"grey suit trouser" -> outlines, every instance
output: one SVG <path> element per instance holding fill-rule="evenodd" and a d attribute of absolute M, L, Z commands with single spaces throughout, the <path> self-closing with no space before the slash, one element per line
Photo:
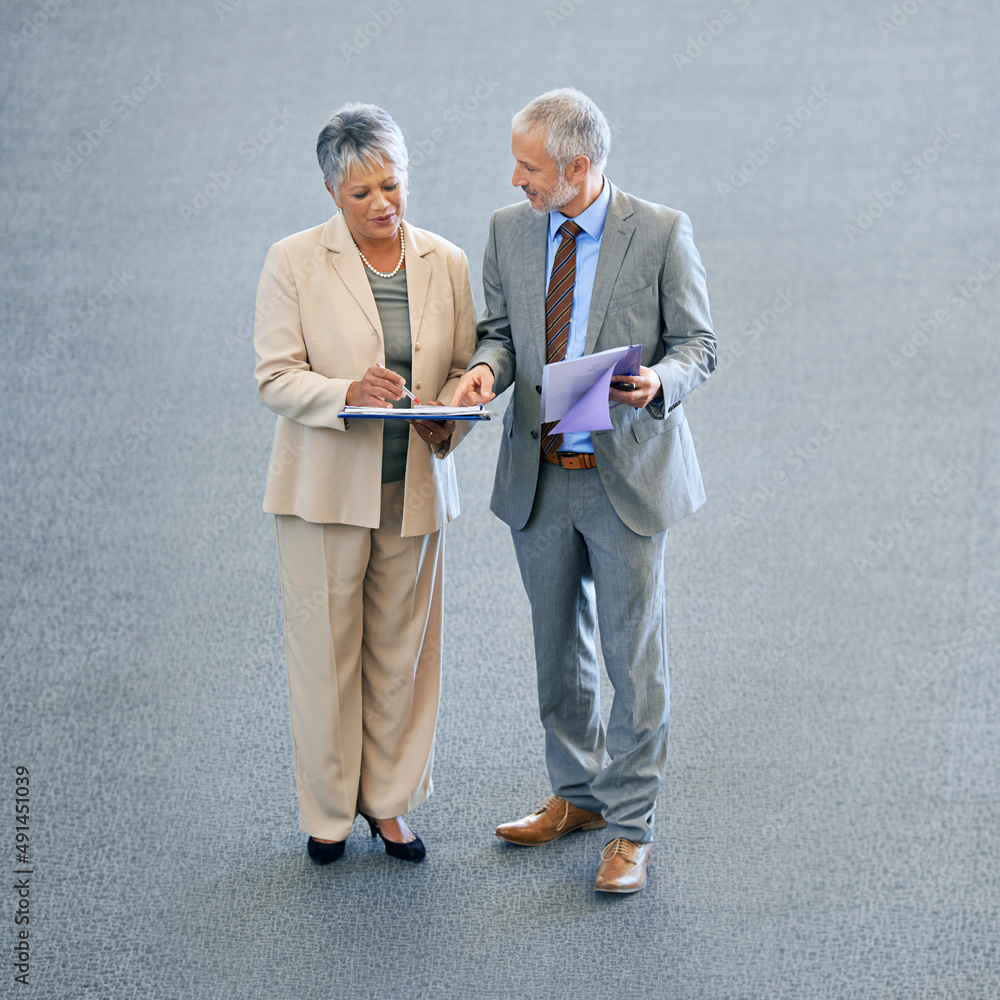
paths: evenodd
<path fill-rule="evenodd" d="M 531 515 L 523 529 L 512 529 L 513 542 L 532 613 L 540 714 L 545 733 L 546 759 L 554 793 L 580 808 L 603 814 L 608 823 L 606 841 L 620 836 L 641 843 L 651 842 L 656 798 L 663 780 L 667 754 L 669 691 L 666 645 L 664 565 L 666 530 L 648 538 L 631 531 L 614 512 L 597 470 L 565 470 L 543 460 Z M 615 691 L 606 733 L 600 714 L 600 676 L 595 647 L 595 605 L 606 669 Z"/>

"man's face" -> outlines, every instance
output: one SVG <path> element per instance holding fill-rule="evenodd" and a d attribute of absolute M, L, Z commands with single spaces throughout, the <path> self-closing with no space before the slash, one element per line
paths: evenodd
<path fill-rule="evenodd" d="M 556 164 L 545 152 L 545 132 L 538 128 L 530 133 L 512 134 L 511 150 L 516 162 L 511 183 L 524 191 L 534 212 L 540 215 L 563 208 L 580 192 L 580 186 L 573 186 Z"/>

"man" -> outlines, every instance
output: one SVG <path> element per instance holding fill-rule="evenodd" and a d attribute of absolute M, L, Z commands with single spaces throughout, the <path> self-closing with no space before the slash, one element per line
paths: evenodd
<path fill-rule="evenodd" d="M 523 190 L 529 202 L 504 208 L 493 215 L 483 266 L 486 305 L 478 329 L 479 344 L 453 402 L 484 403 L 513 384 L 513 399 L 506 410 L 491 509 L 510 526 L 523 582 L 531 604 L 540 709 L 553 794 L 530 816 L 497 827 L 496 836 L 521 845 L 545 844 L 572 831 L 607 827 L 595 889 L 632 893 L 644 887 L 652 844 L 655 804 L 665 771 L 669 701 L 665 628 L 664 554 L 667 529 L 704 503 L 702 480 L 681 401 L 715 368 L 716 352 L 703 269 L 685 214 L 626 195 L 602 176 L 611 143 L 607 120 L 591 100 L 575 89 L 546 92 L 523 108 L 512 120 L 513 185 Z M 642 344 L 642 366 L 627 388 L 611 389 L 613 429 L 553 436 L 539 421 L 543 365 L 630 344 Z M 594 621 L 599 619 L 606 668 L 615 692 L 606 734 L 601 719 Z"/>

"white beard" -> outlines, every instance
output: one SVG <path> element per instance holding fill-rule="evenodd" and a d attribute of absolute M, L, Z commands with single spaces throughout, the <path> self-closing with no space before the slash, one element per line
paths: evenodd
<path fill-rule="evenodd" d="M 568 182 L 564 176 L 560 176 L 547 198 L 542 201 L 539 206 L 531 205 L 533 213 L 538 216 L 544 216 L 553 211 L 558 211 L 574 199 L 581 189 L 582 184 L 575 187 Z"/>

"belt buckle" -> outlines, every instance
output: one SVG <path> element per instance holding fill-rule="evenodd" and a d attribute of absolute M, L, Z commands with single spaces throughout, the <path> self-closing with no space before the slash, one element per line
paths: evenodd
<path fill-rule="evenodd" d="M 556 452 L 557 462 L 560 468 L 568 470 L 579 470 L 589 468 L 587 461 L 589 457 L 589 453 L 581 453 L 568 451 Z M 563 463 L 564 458 L 567 460 L 568 464 Z"/>

